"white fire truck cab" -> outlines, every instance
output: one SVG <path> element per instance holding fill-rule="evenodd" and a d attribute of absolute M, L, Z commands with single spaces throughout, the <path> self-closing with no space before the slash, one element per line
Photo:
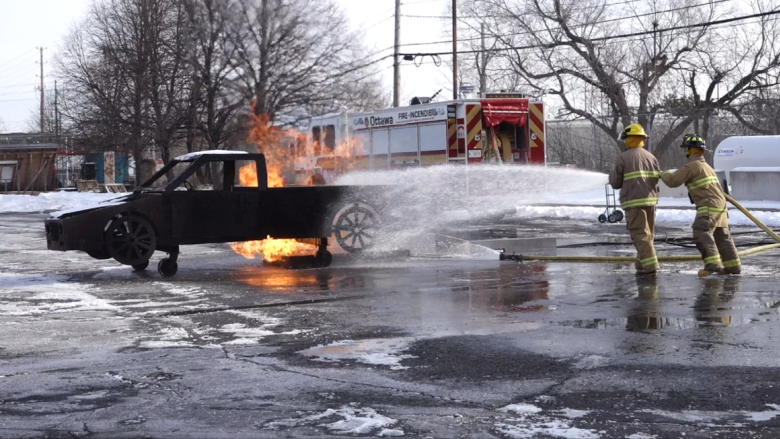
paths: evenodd
<path fill-rule="evenodd" d="M 307 130 L 308 145 L 305 158 L 299 156 L 297 173 L 301 176 L 318 165 L 329 178 L 345 171 L 345 160 L 349 161 L 348 169 L 367 170 L 385 170 L 413 166 L 427 166 L 445 164 L 511 163 L 544 165 L 546 161 L 544 104 L 510 93 L 487 94 L 481 99 L 464 99 L 407 106 L 366 113 L 341 112 L 311 118 Z"/>

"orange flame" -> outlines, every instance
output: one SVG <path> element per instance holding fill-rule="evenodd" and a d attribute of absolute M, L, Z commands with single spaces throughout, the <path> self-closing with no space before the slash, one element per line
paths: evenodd
<path fill-rule="evenodd" d="M 255 163 L 250 163 L 240 168 L 239 173 L 239 180 L 241 185 L 249 187 L 258 187 L 258 180 Z"/>
<path fill-rule="evenodd" d="M 254 106 L 249 114 L 251 121 L 251 129 L 247 140 L 255 144 L 258 151 L 265 155 L 268 187 L 283 187 L 287 185 L 284 175 L 292 176 L 299 172 L 304 174 L 304 181 L 296 181 L 297 184 L 310 185 L 316 184 L 314 178 L 306 178 L 313 174 L 314 167 L 320 167 L 326 175 L 332 179 L 341 174 L 357 168 L 357 157 L 366 155 L 362 144 L 350 138 L 338 145 L 331 151 L 319 142 L 307 142 L 307 135 L 292 129 L 282 129 L 273 125 L 270 116 L 266 114 L 255 115 Z M 318 246 L 287 239 L 274 239 L 269 236 L 267 240 L 231 243 L 234 251 L 249 259 L 253 259 L 261 252 L 264 260 L 270 262 L 278 261 L 286 256 L 296 256 L 312 254 L 318 250 Z M 258 177 L 254 162 L 239 168 L 239 179 L 241 186 L 258 187 Z"/>
<path fill-rule="evenodd" d="M 321 168 L 328 183 L 332 183 L 334 179 L 340 175 L 357 168 L 359 159 L 367 159 L 367 155 L 361 142 L 349 138 L 331 149 L 327 147 L 319 141 L 307 141 L 307 135 L 292 129 L 284 129 L 274 126 L 269 115 L 265 114 L 255 115 L 253 110 L 249 115 L 251 122 L 251 129 L 247 140 L 255 144 L 258 151 L 265 155 L 269 187 L 281 187 L 293 182 L 286 181 L 284 176 L 291 178 L 297 174 L 295 184 L 302 185 L 315 185 L 317 180 L 309 178 L 313 173 L 315 167 Z"/>
<path fill-rule="evenodd" d="M 248 259 L 255 259 L 256 255 L 263 254 L 263 261 L 274 262 L 279 261 L 285 257 L 294 256 L 311 255 L 319 249 L 316 245 L 299 242 L 293 239 L 274 239 L 269 236 L 266 240 L 255 241 L 237 242 L 231 244 L 231 248 L 237 253 Z"/>
<path fill-rule="evenodd" d="M 249 187 L 258 187 L 258 178 L 255 163 L 250 163 L 241 167 L 239 171 L 239 180 L 241 185 Z M 268 187 L 281 187 L 285 186 L 284 178 L 276 172 L 268 172 L 267 179 Z"/>

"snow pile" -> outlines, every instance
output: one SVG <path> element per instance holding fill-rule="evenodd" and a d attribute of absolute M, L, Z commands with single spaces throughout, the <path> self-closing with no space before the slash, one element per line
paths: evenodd
<path fill-rule="evenodd" d="M 115 193 L 91 193 L 69 192 L 46 192 L 35 195 L 0 194 L 0 213 L 25 213 L 51 211 L 83 208 L 98 204 L 105 201 L 127 195 L 128 194 L 118 195 Z"/>
<path fill-rule="evenodd" d="M 377 435 L 381 437 L 392 437 L 405 435 L 402 430 L 384 428 L 392 426 L 399 421 L 377 413 L 373 408 L 361 408 L 352 404 L 338 409 L 328 409 L 321 413 L 298 418 L 282 419 L 266 423 L 263 427 L 272 430 L 277 430 L 281 428 L 291 428 L 299 426 L 315 425 L 326 428 L 336 434 L 353 434 L 366 435 L 379 430 Z M 320 423 L 327 418 L 343 418 L 329 423 Z"/>
<path fill-rule="evenodd" d="M 505 422 L 495 424 L 495 429 L 502 435 L 515 439 L 535 438 L 540 436 L 576 439 L 596 439 L 600 438 L 599 432 L 570 426 L 567 422 L 548 416 L 542 415 L 542 409 L 532 404 L 519 403 L 506 406 L 497 410 L 500 412 L 517 414 L 517 418 L 505 419 Z M 573 417 L 584 416 L 585 412 L 572 410 Z M 564 415 L 568 414 L 565 408 Z"/>

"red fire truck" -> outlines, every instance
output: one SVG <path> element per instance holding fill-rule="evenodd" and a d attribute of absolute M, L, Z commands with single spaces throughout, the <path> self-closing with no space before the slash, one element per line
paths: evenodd
<path fill-rule="evenodd" d="M 304 158 L 299 156 L 296 171 L 299 176 L 318 166 L 326 174 L 339 172 L 344 157 L 350 155 L 350 169 L 367 170 L 383 170 L 414 166 L 427 166 L 445 164 L 511 163 L 544 165 L 546 161 L 544 104 L 510 93 L 487 94 L 481 99 L 465 99 L 413 105 L 367 113 L 340 112 L 311 118 L 307 133 L 310 145 Z"/>

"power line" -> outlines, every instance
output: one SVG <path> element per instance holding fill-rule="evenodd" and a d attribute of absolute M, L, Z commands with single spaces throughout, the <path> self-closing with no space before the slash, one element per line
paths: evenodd
<path fill-rule="evenodd" d="M 590 42 L 606 41 L 624 38 L 630 38 L 688 29 L 706 27 L 746 20 L 748 19 L 765 17 L 780 14 L 780 10 L 772 11 L 706 22 L 660 29 L 656 29 L 651 31 L 645 31 L 586 39 Z M 490 49 L 484 50 L 488 52 L 497 52 L 515 50 L 522 50 L 544 48 L 552 48 L 566 46 L 570 46 L 572 42 L 554 42 L 552 43 L 528 45 L 524 46 L 513 46 L 501 48 Z M 447 55 L 452 52 L 431 52 L 427 53 L 401 53 L 400 55 L 424 56 Z M 479 48 L 478 50 L 460 51 L 461 54 L 475 54 L 485 52 Z"/>
<path fill-rule="evenodd" d="M 7 67 L 7 66 L 12 64 L 18 60 L 22 60 L 25 57 L 29 55 L 28 53 L 24 53 L 8 61 L 3 64 L 0 64 L 0 67 Z"/>
<path fill-rule="evenodd" d="M 395 15 L 393 14 L 378 22 L 363 30 L 366 31 L 372 29 L 381 24 L 389 20 L 390 19 L 394 18 Z"/>
<path fill-rule="evenodd" d="M 587 26 L 637 18 L 661 14 L 714 4 L 728 2 L 732 0 L 715 0 L 710 2 L 687 6 L 650 13 L 635 15 L 629 17 L 615 18 L 597 21 L 589 23 L 573 25 L 572 28 Z M 441 44 L 448 44 L 453 41 L 450 39 L 448 40 L 402 44 L 399 46 L 415 46 Z M 530 31 L 509 33 L 502 36 L 509 36 L 528 35 L 534 33 Z M 428 18 L 446 18 L 451 19 L 451 16 L 409 16 L 407 17 Z M 471 38 L 459 38 L 458 42 L 477 41 L 482 37 L 475 37 Z M 606 6 L 632 3 L 638 0 L 623 1 L 625 2 L 614 3 Z M 377 54 L 392 49 L 393 45 L 375 53 Z M 492 16 L 472 17 L 470 18 L 488 18 Z M 493 16 L 491 17 L 505 18 L 505 16 Z M 459 19 L 464 17 L 458 16 Z"/>

